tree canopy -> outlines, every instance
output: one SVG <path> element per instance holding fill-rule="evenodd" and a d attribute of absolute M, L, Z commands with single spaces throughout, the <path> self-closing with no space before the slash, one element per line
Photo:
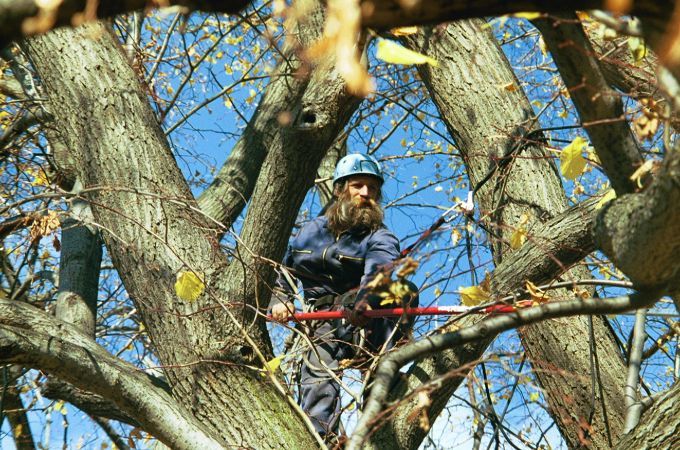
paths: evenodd
<path fill-rule="evenodd" d="M 288 239 L 329 200 L 332 168 L 346 152 L 368 152 L 381 160 L 388 172 L 385 194 L 386 223 L 408 247 L 439 220 L 440 226 L 385 275 L 384 291 L 410 276 L 420 288 L 421 304 L 466 305 L 470 313 L 443 319 L 420 319 L 410 342 L 374 358 L 370 394 L 358 412 L 363 387 L 354 370 L 344 380 L 345 448 L 404 448 L 466 446 L 637 448 L 673 447 L 679 439 L 678 335 L 680 156 L 675 139 L 679 98 L 675 2 L 483 2 L 375 1 L 172 2 L 120 2 L 64 1 L 0 4 L 0 184 L 3 197 L 0 221 L 0 353 L 3 377 L 0 416 L 1 434 L 19 449 L 55 446 L 54 426 L 64 446 L 112 443 L 119 448 L 165 445 L 171 448 L 312 448 L 325 446 L 297 404 L 294 365 L 305 339 L 301 327 L 268 326 L 265 312 Z M 477 306 L 514 305 L 508 314 L 475 314 Z M 104 434 L 83 431 L 92 420 Z M 451 207 L 464 201 L 471 209 Z"/>

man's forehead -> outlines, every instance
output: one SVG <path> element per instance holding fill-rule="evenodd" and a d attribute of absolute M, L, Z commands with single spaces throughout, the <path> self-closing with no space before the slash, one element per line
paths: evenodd
<path fill-rule="evenodd" d="M 364 184 L 372 184 L 378 187 L 381 185 L 380 180 L 377 178 L 373 176 L 368 175 L 364 175 L 358 174 L 360 175 L 353 175 L 347 178 L 349 183 L 358 182 Z"/>

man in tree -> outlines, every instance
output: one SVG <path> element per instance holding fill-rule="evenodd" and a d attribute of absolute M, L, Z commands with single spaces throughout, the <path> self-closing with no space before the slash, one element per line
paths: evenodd
<path fill-rule="evenodd" d="M 318 432 L 324 436 L 338 428 L 340 412 L 340 387 L 331 372 L 338 369 L 340 360 L 354 357 L 359 328 L 365 330 L 365 351 L 378 352 L 386 342 L 389 346 L 405 332 L 395 319 L 375 319 L 370 321 L 361 314 L 366 310 L 380 307 L 381 298 L 371 294 L 367 286 L 381 268 L 391 263 L 399 257 L 399 241 L 383 224 L 383 212 L 379 203 L 384 180 L 380 165 L 371 155 L 351 154 L 340 160 L 336 168 L 333 181 L 334 200 L 325 213 L 306 224 L 289 246 L 284 262 L 303 283 L 305 302 L 314 310 L 327 310 L 337 305 L 352 308 L 352 313 L 347 321 L 326 321 L 316 325 L 313 334 L 314 347 L 305 355 L 301 376 L 301 405 L 310 416 Z M 271 309 L 273 318 L 279 321 L 287 320 L 294 309 L 291 299 L 295 288 L 292 279 L 283 275 L 279 277 L 277 284 L 280 289 L 272 299 Z M 410 297 L 398 300 L 415 307 L 418 302 L 417 287 L 409 285 Z"/>

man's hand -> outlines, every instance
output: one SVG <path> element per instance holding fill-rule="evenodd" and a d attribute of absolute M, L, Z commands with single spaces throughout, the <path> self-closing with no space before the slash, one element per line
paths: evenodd
<path fill-rule="evenodd" d="M 295 308 L 293 303 L 289 302 L 281 302 L 283 303 L 278 303 L 273 306 L 271 311 L 271 315 L 273 319 L 279 322 L 285 322 L 294 314 Z"/>
<path fill-rule="evenodd" d="M 352 325 L 356 327 L 362 328 L 366 326 L 371 319 L 363 315 L 364 312 L 371 309 L 371 308 L 367 300 L 363 299 L 356 303 L 350 312 L 349 316 L 347 317 L 347 321 Z"/>

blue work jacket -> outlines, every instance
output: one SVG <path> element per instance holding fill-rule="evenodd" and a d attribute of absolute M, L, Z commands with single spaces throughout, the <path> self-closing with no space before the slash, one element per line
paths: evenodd
<path fill-rule="evenodd" d="M 305 299 L 310 302 L 327 295 L 338 296 L 358 287 L 357 299 L 361 299 L 364 293 L 363 288 L 373 277 L 381 266 L 391 263 L 399 257 L 399 240 L 384 226 L 373 232 L 349 230 L 336 238 L 328 228 L 328 219 L 324 216 L 320 216 L 306 223 L 290 244 L 283 261 L 283 265 L 293 269 L 292 274 L 302 282 Z M 280 273 L 277 282 L 277 287 L 289 295 L 293 295 L 293 288 Z M 274 296 L 272 304 L 281 301 Z"/>

